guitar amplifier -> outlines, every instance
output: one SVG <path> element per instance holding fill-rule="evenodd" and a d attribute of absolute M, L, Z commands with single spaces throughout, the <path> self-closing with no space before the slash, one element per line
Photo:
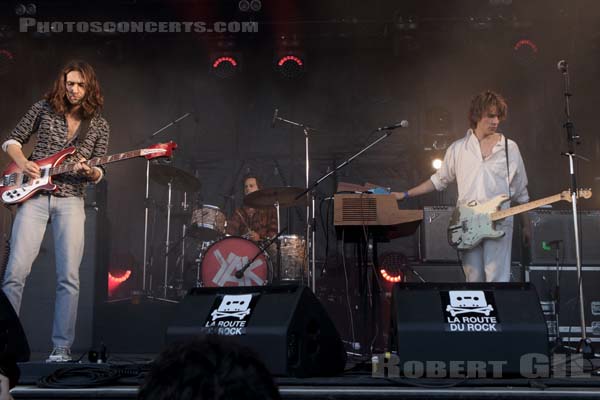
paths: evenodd
<path fill-rule="evenodd" d="M 528 213 L 531 227 L 531 246 L 528 254 L 531 265 L 555 265 L 556 251 L 550 242 L 559 242 L 559 260 L 562 265 L 576 265 L 573 221 L 572 212 L 568 210 L 536 210 Z M 582 264 L 589 265 L 600 265 L 600 246 L 595 242 L 600 235 L 600 210 L 591 210 L 589 211 L 580 211 L 578 221 L 581 231 L 580 241 L 582 246 L 581 250 Z"/>
<path fill-rule="evenodd" d="M 420 256 L 423 261 L 444 262 L 450 262 L 454 263 L 458 262 L 458 253 L 448 242 L 447 235 L 447 231 L 449 223 L 455 208 L 451 206 L 425 206 L 423 212 L 423 221 L 421 225 L 420 238 Z"/>

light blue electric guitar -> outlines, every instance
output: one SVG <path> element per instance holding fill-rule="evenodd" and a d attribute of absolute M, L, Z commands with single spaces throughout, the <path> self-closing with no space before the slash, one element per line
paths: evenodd
<path fill-rule="evenodd" d="M 456 208 L 450 221 L 448 229 L 448 240 L 450 245 L 458 250 L 468 250 L 476 246 L 485 239 L 495 239 L 503 236 L 505 232 L 495 229 L 495 222 L 502 219 L 537 208 L 538 207 L 560 201 L 571 201 L 571 195 L 570 191 L 564 191 L 558 194 L 513 207 L 504 210 L 500 210 L 501 204 L 509 200 L 507 195 L 500 195 L 482 204 L 474 202 Z M 591 189 L 578 189 L 577 198 L 582 198 L 589 199 L 592 195 Z"/>

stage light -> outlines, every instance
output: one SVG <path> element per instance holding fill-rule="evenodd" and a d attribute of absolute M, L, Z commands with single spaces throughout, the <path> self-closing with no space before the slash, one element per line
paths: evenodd
<path fill-rule="evenodd" d="M 303 74 L 305 69 L 305 63 L 302 56 L 299 54 L 286 54 L 284 55 L 280 55 L 276 61 L 276 68 L 280 75 L 288 79 L 292 79 L 297 78 Z"/>
<path fill-rule="evenodd" d="M 442 164 L 442 160 L 440 158 L 436 158 L 432 160 L 432 166 L 435 170 L 439 170 L 441 168 Z"/>
<path fill-rule="evenodd" d="M 391 283 L 395 283 L 402 282 L 404 279 L 404 275 L 401 271 L 395 274 L 389 274 L 385 269 L 381 269 L 380 272 L 384 280 Z"/>
<path fill-rule="evenodd" d="M 224 53 L 220 52 L 212 55 L 211 60 L 211 73 L 221 79 L 228 79 L 234 77 L 237 73 L 241 66 L 241 55 L 229 52 Z"/>
<path fill-rule="evenodd" d="M 130 270 L 122 270 L 118 272 L 120 273 L 109 271 L 108 274 L 108 293 L 109 297 L 112 296 L 113 292 L 122 284 L 130 278 L 132 271 Z"/>
<path fill-rule="evenodd" d="M 531 65 L 536 61 L 539 50 L 538 46 L 530 39 L 519 39 L 514 43 L 513 49 L 517 62 L 522 65 L 527 66 Z"/>
<path fill-rule="evenodd" d="M 402 253 L 396 252 L 389 252 L 381 255 L 380 260 L 380 266 L 381 266 L 379 271 L 381 276 L 386 282 L 393 283 L 401 282 L 405 281 L 404 269 L 408 266 L 408 260 L 406 256 Z"/>

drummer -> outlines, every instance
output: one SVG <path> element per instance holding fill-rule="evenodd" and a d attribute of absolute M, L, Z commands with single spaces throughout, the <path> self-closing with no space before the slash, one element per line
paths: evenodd
<path fill-rule="evenodd" d="M 274 207 L 262 208 L 252 208 L 245 206 L 237 208 L 227 222 L 226 234 L 237 236 L 242 236 L 256 242 L 270 238 L 277 234 L 277 228 L 276 211 Z M 245 175 L 243 182 L 244 196 L 262 189 L 262 185 L 258 177 L 254 175 Z"/>

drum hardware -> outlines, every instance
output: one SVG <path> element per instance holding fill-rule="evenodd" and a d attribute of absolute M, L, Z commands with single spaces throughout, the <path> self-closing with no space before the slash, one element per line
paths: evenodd
<path fill-rule="evenodd" d="M 184 191 L 184 196 L 183 209 L 186 210 L 190 206 L 187 202 L 187 190 L 196 191 L 200 189 L 200 183 L 198 179 L 192 175 L 178 168 L 169 165 L 153 164 L 150 168 L 150 176 L 154 182 L 167 186 L 167 216 L 164 260 L 163 291 L 163 295 L 166 300 L 168 291 L 169 257 L 172 250 L 170 240 L 172 212 L 173 205 L 172 198 L 172 194 L 173 190 L 180 190 Z M 182 244 L 182 252 L 185 253 L 185 241 L 187 228 L 184 223 L 182 237 L 180 241 Z M 183 278 L 184 266 L 184 257 L 182 257 L 181 272 Z"/>
<path fill-rule="evenodd" d="M 284 227 L 284 229 L 279 231 L 275 236 L 271 238 L 266 240 L 260 247 L 259 245 L 259 250 L 242 268 L 235 272 L 235 278 L 242 279 L 246 270 L 251 266 L 256 259 L 258 257 L 266 251 L 266 249 L 276 241 L 280 242 L 278 241 L 279 237 L 288 229 Z"/>
<path fill-rule="evenodd" d="M 303 188 L 293 187 L 274 187 L 259 190 L 246 195 L 244 199 L 244 204 L 249 207 L 258 208 L 275 207 L 276 211 L 277 227 L 278 232 L 282 233 L 281 226 L 280 206 L 287 207 L 303 204 L 303 199 L 298 199 L 296 194 L 303 192 Z M 281 254 L 279 241 L 277 239 L 277 267 L 276 280 L 280 280 L 281 274 Z"/>
<path fill-rule="evenodd" d="M 280 121 L 290 125 L 302 128 L 304 134 L 305 140 L 305 190 L 298 194 L 293 200 L 298 201 L 310 192 L 313 201 L 306 202 L 306 236 L 308 240 L 310 238 L 308 248 L 312 255 L 312 280 L 309 285 L 314 293 L 316 293 L 315 266 L 315 241 L 316 237 L 315 232 L 315 197 L 312 189 L 317 186 L 309 187 L 310 171 L 309 140 L 310 132 L 319 132 L 319 131 L 307 125 L 286 119 L 278 116 L 278 109 L 276 109 L 274 113 L 272 127 L 274 127 L 276 122 Z M 312 220 L 311 217 L 311 206 L 312 208 Z M 308 260 L 308 251 L 306 256 Z"/>
<path fill-rule="evenodd" d="M 189 192 L 196 192 L 200 190 L 201 184 L 199 180 L 193 175 L 181 169 L 170 165 L 160 164 L 153 164 L 150 169 L 150 175 L 152 180 L 157 183 L 164 186 L 170 184 L 174 190 Z"/>
<path fill-rule="evenodd" d="M 142 293 L 147 291 L 146 277 L 149 264 L 148 255 L 148 237 L 149 215 L 150 196 L 149 195 L 150 173 L 150 160 L 147 160 L 145 182 L 146 186 L 145 189 L 144 232 L 143 255 L 142 285 Z M 141 142 L 146 142 L 146 140 L 154 137 L 168 128 L 176 124 L 191 115 L 191 113 L 185 113 L 185 114 L 170 122 L 148 136 L 149 137 Z M 150 277 L 150 285 L 147 287 L 152 287 L 151 283 L 152 279 Z"/>

